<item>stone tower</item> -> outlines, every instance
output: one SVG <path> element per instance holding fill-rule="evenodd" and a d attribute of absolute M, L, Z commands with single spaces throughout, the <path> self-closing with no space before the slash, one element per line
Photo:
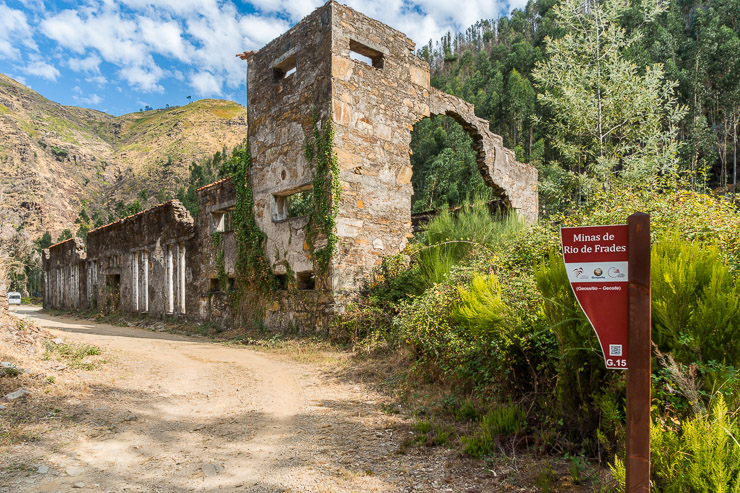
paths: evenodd
<path fill-rule="evenodd" d="M 399 253 L 405 247 L 411 234 L 411 183 L 410 144 L 413 125 L 423 118 L 443 114 L 451 116 L 472 136 L 480 172 L 487 183 L 530 224 L 538 219 L 537 172 L 533 167 L 517 162 L 513 152 L 503 147 L 502 137 L 490 133 L 488 122 L 475 116 L 473 105 L 431 87 L 429 65 L 414 54 L 414 43 L 403 33 L 331 0 L 259 51 L 242 54 L 247 63 L 248 134 L 253 164 L 251 175 L 258 225 L 268 236 L 267 252 L 276 274 L 284 275 L 286 260 L 300 281 L 310 280 L 314 265 L 304 245 L 306 217 L 289 217 L 290 203 L 311 187 L 313 171 L 304 154 L 305 141 L 311 134 L 314 114 L 323 122 L 329 117 L 335 126 L 334 148 L 338 158 L 342 193 L 336 229 L 340 244 L 330 266 L 331 305 L 340 309 L 347 297 L 357 290 L 384 255 Z"/>

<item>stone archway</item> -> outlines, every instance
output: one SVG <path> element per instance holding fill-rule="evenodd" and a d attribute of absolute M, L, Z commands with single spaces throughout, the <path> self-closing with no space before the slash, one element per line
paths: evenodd
<path fill-rule="evenodd" d="M 515 210 L 530 224 L 537 221 L 538 213 L 537 170 L 533 167 L 516 161 L 514 152 L 504 147 L 502 137 L 490 132 L 488 121 L 475 116 L 473 105 L 461 99 L 432 88 L 429 95 L 429 116 L 446 115 L 454 119 L 471 135 L 476 156 L 477 165 L 486 185 L 494 189 L 495 193 L 501 196 L 505 204 Z"/>

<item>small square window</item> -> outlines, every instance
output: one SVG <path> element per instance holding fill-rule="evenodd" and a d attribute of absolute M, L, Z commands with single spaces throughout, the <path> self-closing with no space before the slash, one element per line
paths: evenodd
<path fill-rule="evenodd" d="M 212 213 L 212 230 L 215 232 L 229 232 L 234 230 L 233 209 L 226 210 L 216 211 Z"/>
<path fill-rule="evenodd" d="M 283 221 L 290 218 L 306 216 L 310 214 L 313 208 L 313 188 L 305 189 L 304 190 L 278 194 L 273 195 L 272 206 L 272 218 L 274 222 Z"/>
<path fill-rule="evenodd" d="M 218 292 L 221 290 L 219 278 L 210 278 L 209 285 L 209 292 L 214 293 L 214 292 Z"/>
<path fill-rule="evenodd" d="M 287 290 L 287 275 L 285 274 L 279 274 L 275 276 L 277 284 L 277 289 L 283 291 Z"/>
<path fill-rule="evenodd" d="M 382 69 L 384 65 L 384 56 L 382 52 L 367 46 L 354 40 L 350 40 L 350 58 L 372 66 L 379 69 Z"/>
<path fill-rule="evenodd" d="M 287 78 L 295 74 L 297 68 L 296 55 L 294 54 L 278 64 L 273 67 L 273 71 L 275 80 L 279 80 Z"/>
<path fill-rule="evenodd" d="M 313 271 L 307 271 L 305 272 L 301 272 L 296 274 L 297 286 L 298 290 L 315 290 L 315 277 Z"/>

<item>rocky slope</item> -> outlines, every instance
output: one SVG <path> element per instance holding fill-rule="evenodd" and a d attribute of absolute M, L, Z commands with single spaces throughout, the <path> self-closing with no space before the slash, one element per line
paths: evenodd
<path fill-rule="evenodd" d="M 23 227 L 33 239 L 48 230 L 55 239 L 64 228 L 76 229 L 75 222 L 84 200 L 93 208 L 111 204 L 118 200 L 131 201 L 142 190 L 147 191 L 149 205 L 153 204 L 158 190 L 174 192 L 188 177 L 190 163 L 211 155 L 224 148 L 231 149 L 246 137 L 246 109 L 236 103 L 220 100 L 202 100 L 180 107 L 134 113 L 116 117 L 94 110 L 58 105 L 12 79 L 0 74 L 0 218 L 15 229 Z"/>

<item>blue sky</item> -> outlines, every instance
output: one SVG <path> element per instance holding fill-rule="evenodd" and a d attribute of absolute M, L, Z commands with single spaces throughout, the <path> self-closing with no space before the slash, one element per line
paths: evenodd
<path fill-rule="evenodd" d="M 217 98 L 230 99 L 245 105 L 245 63 L 234 56 L 239 52 L 259 49 L 325 2 L 321 0 L 253 0 L 249 1 L 193 0 L 92 0 L 85 2 L 45 2 L 37 0 L 0 0 L 0 72 L 14 78 L 52 100 L 63 104 L 92 108 L 116 115 L 137 111 L 147 105 L 154 108 L 186 104 L 188 99 Z M 477 20 L 496 17 L 524 4 L 525 0 L 513 0 L 512 4 L 488 0 L 466 0 L 459 2 L 448 0 L 347 0 L 342 2 L 407 34 L 420 46 L 432 39 L 436 41 L 447 31 L 463 31 Z"/>

